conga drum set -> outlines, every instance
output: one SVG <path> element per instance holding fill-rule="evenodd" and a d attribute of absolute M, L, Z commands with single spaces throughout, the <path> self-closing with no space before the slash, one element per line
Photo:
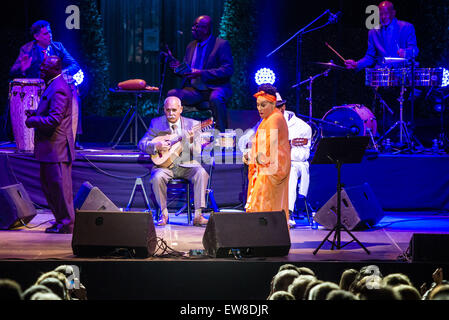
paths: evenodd
<path fill-rule="evenodd" d="M 34 129 L 28 127 L 24 124 L 27 118 L 26 113 L 27 110 L 33 111 L 37 110 L 41 97 L 46 87 L 44 80 L 31 78 L 19 78 L 17 79 L 13 79 L 9 84 L 9 110 L 13 134 L 16 144 L 17 151 L 27 153 L 34 151 Z M 72 92 L 72 123 L 73 137 L 75 138 L 77 131 L 79 112 L 79 99 L 78 90 L 72 77 L 64 74 L 64 78 L 69 85 Z"/>

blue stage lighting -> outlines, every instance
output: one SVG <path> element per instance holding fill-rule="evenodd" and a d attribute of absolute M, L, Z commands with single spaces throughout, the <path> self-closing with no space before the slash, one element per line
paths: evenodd
<path fill-rule="evenodd" d="M 449 70 L 448 70 L 444 68 L 443 67 L 443 72 L 442 87 L 445 87 L 449 85 Z"/>
<path fill-rule="evenodd" d="M 257 85 L 262 85 L 260 84 L 268 83 L 273 85 L 276 79 L 276 76 L 272 69 L 266 68 L 262 68 L 258 70 L 255 75 L 255 81 Z"/>
<path fill-rule="evenodd" d="M 78 86 L 84 81 L 84 74 L 82 70 L 80 69 L 73 77 L 73 78 L 75 81 L 75 85 Z"/>

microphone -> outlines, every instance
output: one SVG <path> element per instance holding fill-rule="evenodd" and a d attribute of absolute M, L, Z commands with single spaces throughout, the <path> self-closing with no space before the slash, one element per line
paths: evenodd
<path fill-rule="evenodd" d="M 338 23 L 341 16 L 342 16 L 342 12 L 340 11 L 334 14 L 333 13 L 329 11 L 329 18 L 328 22 L 332 24 L 334 24 Z"/>

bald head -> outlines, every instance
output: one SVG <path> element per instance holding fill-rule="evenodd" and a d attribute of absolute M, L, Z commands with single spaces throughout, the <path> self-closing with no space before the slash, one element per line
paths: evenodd
<path fill-rule="evenodd" d="M 170 96 L 165 99 L 164 104 L 164 112 L 169 123 L 176 123 L 179 119 L 183 110 L 182 103 L 181 105 L 181 101 L 178 97 L 172 96 Z"/>
<path fill-rule="evenodd" d="M 396 16 L 396 11 L 395 11 L 393 3 L 389 1 L 384 1 L 379 4 L 380 21 L 383 26 L 388 26 Z"/>
<path fill-rule="evenodd" d="M 62 70 L 62 61 L 60 57 L 56 56 L 47 56 L 43 61 L 40 67 L 40 77 L 46 81 L 46 82 L 60 74 L 61 74 Z"/>
<path fill-rule="evenodd" d="M 205 40 L 211 35 L 212 27 L 212 18 L 206 15 L 203 15 L 196 18 L 192 26 L 192 35 L 194 39 L 200 42 L 204 41 Z"/>

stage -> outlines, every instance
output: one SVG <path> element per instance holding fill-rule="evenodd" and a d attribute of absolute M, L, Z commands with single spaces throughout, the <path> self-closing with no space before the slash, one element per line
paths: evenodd
<path fill-rule="evenodd" d="M 204 256 L 189 256 L 189 249 L 203 249 L 202 238 L 205 228 L 187 225 L 185 214 L 177 216 L 170 214 L 171 224 L 164 227 L 156 227 L 157 236 L 165 240 L 172 249 L 185 254 L 183 256 L 167 255 L 160 258 L 161 250 L 156 251 L 155 256 L 145 259 L 131 259 L 122 257 L 80 258 L 73 255 L 71 247 L 72 235 L 56 235 L 44 233 L 44 229 L 49 226 L 48 220 L 52 219 L 52 215 L 44 209 L 31 221 L 30 226 L 42 225 L 33 229 L 22 228 L 14 231 L 0 231 L 0 268 L 2 276 L 20 280 L 21 286 L 30 286 L 41 273 L 48 271 L 62 264 L 78 265 L 81 275 L 81 281 L 88 289 L 88 299 L 134 299 L 213 300 L 265 299 L 268 294 L 271 278 L 282 264 L 289 263 L 312 268 L 320 279 L 337 282 L 343 270 L 350 268 L 358 268 L 370 264 L 377 264 L 384 273 L 402 272 L 407 274 L 416 285 L 431 281 L 431 274 L 437 266 L 446 268 L 446 263 L 412 262 L 400 258 L 406 251 L 413 233 L 449 233 L 449 222 L 448 215 L 434 212 L 420 213 L 388 213 L 374 229 L 352 232 L 370 252 L 369 256 L 354 242 L 339 250 L 330 250 L 331 244 L 327 243 L 313 256 L 313 252 L 329 232 L 320 227 L 316 230 L 311 229 L 306 219 L 297 219 L 297 228 L 290 230 L 291 248 L 287 257 L 251 258 L 211 258 Z M 343 244 L 350 240 L 348 234 L 342 233 Z"/>
<path fill-rule="evenodd" d="M 30 153 L 16 153 L 14 146 L 3 146 L 0 153 L 0 163 L 2 167 L 1 182 L 3 186 L 19 182 L 23 184 L 38 209 L 38 214 L 29 224 L 29 228 L 41 224 L 38 228 L 0 231 L 0 264 L 1 276 L 19 280 L 23 287 L 29 287 L 42 272 L 46 272 L 61 264 L 78 265 L 81 275 L 81 281 L 88 289 L 88 299 L 225 300 L 256 299 L 263 300 L 268 295 L 271 278 L 282 264 L 289 263 L 312 268 L 320 279 L 338 282 L 341 272 L 348 268 L 359 268 L 368 264 L 377 264 L 384 273 L 400 272 L 407 273 L 417 287 L 424 282 L 430 283 L 432 273 L 436 267 L 448 268 L 447 263 L 425 262 L 412 262 L 404 258 L 414 233 L 449 234 L 449 174 L 447 170 L 449 156 L 424 154 L 402 155 L 367 153 L 362 163 L 343 166 L 343 181 L 348 187 L 368 182 L 384 211 L 384 216 L 373 228 L 352 232 L 370 252 L 369 256 L 355 241 L 339 250 L 331 250 L 331 243 L 326 243 L 314 256 L 314 252 L 329 231 L 320 226 L 317 230 L 312 229 L 302 213 L 296 219 L 297 227 L 290 230 L 291 248 L 287 257 L 213 258 L 205 256 L 189 256 L 191 249 L 203 250 L 202 239 L 205 228 L 187 225 L 186 213 L 174 216 L 180 204 L 175 200 L 170 201 L 170 224 L 164 227 L 156 227 L 156 232 L 173 250 L 184 255 L 161 255 L 162 251 L 156 251 L 155 256 L 145 259 L 134 259 L 122 257 L 81 258 L 74 256 L 71 247 L 72 235 L 55 235 L 43 233 L 52 218 L 39 185 L 38 164 Z M 78 152 L 73 167 L 74 195 L 85 180 L 97 186 L 119 207 L 123 208 L 127 204 L 136 178 L 141 176 L 150 195 L 148 180 L 152 165 L 149 158 L 133 149 L 119 150 L 97 145 L 88 145 Z M 241 209 L 244 181 L 243 165 L 237 162 L 239 155 L 233 154 L 233 163 L 216 164 L 213 168 L 211 184 L 219 210 L 228 211 Z M 318 209 L 335 193 L 336 169 L 331 165 L 312 165 L 309 200 L 314 208 Z M 133 211 L 144 211 L 145 207 L 142 195 L 138 192 L 132 207 Z M 351 239 L 343 231 L 342 236 L 343 244 Z"/>

